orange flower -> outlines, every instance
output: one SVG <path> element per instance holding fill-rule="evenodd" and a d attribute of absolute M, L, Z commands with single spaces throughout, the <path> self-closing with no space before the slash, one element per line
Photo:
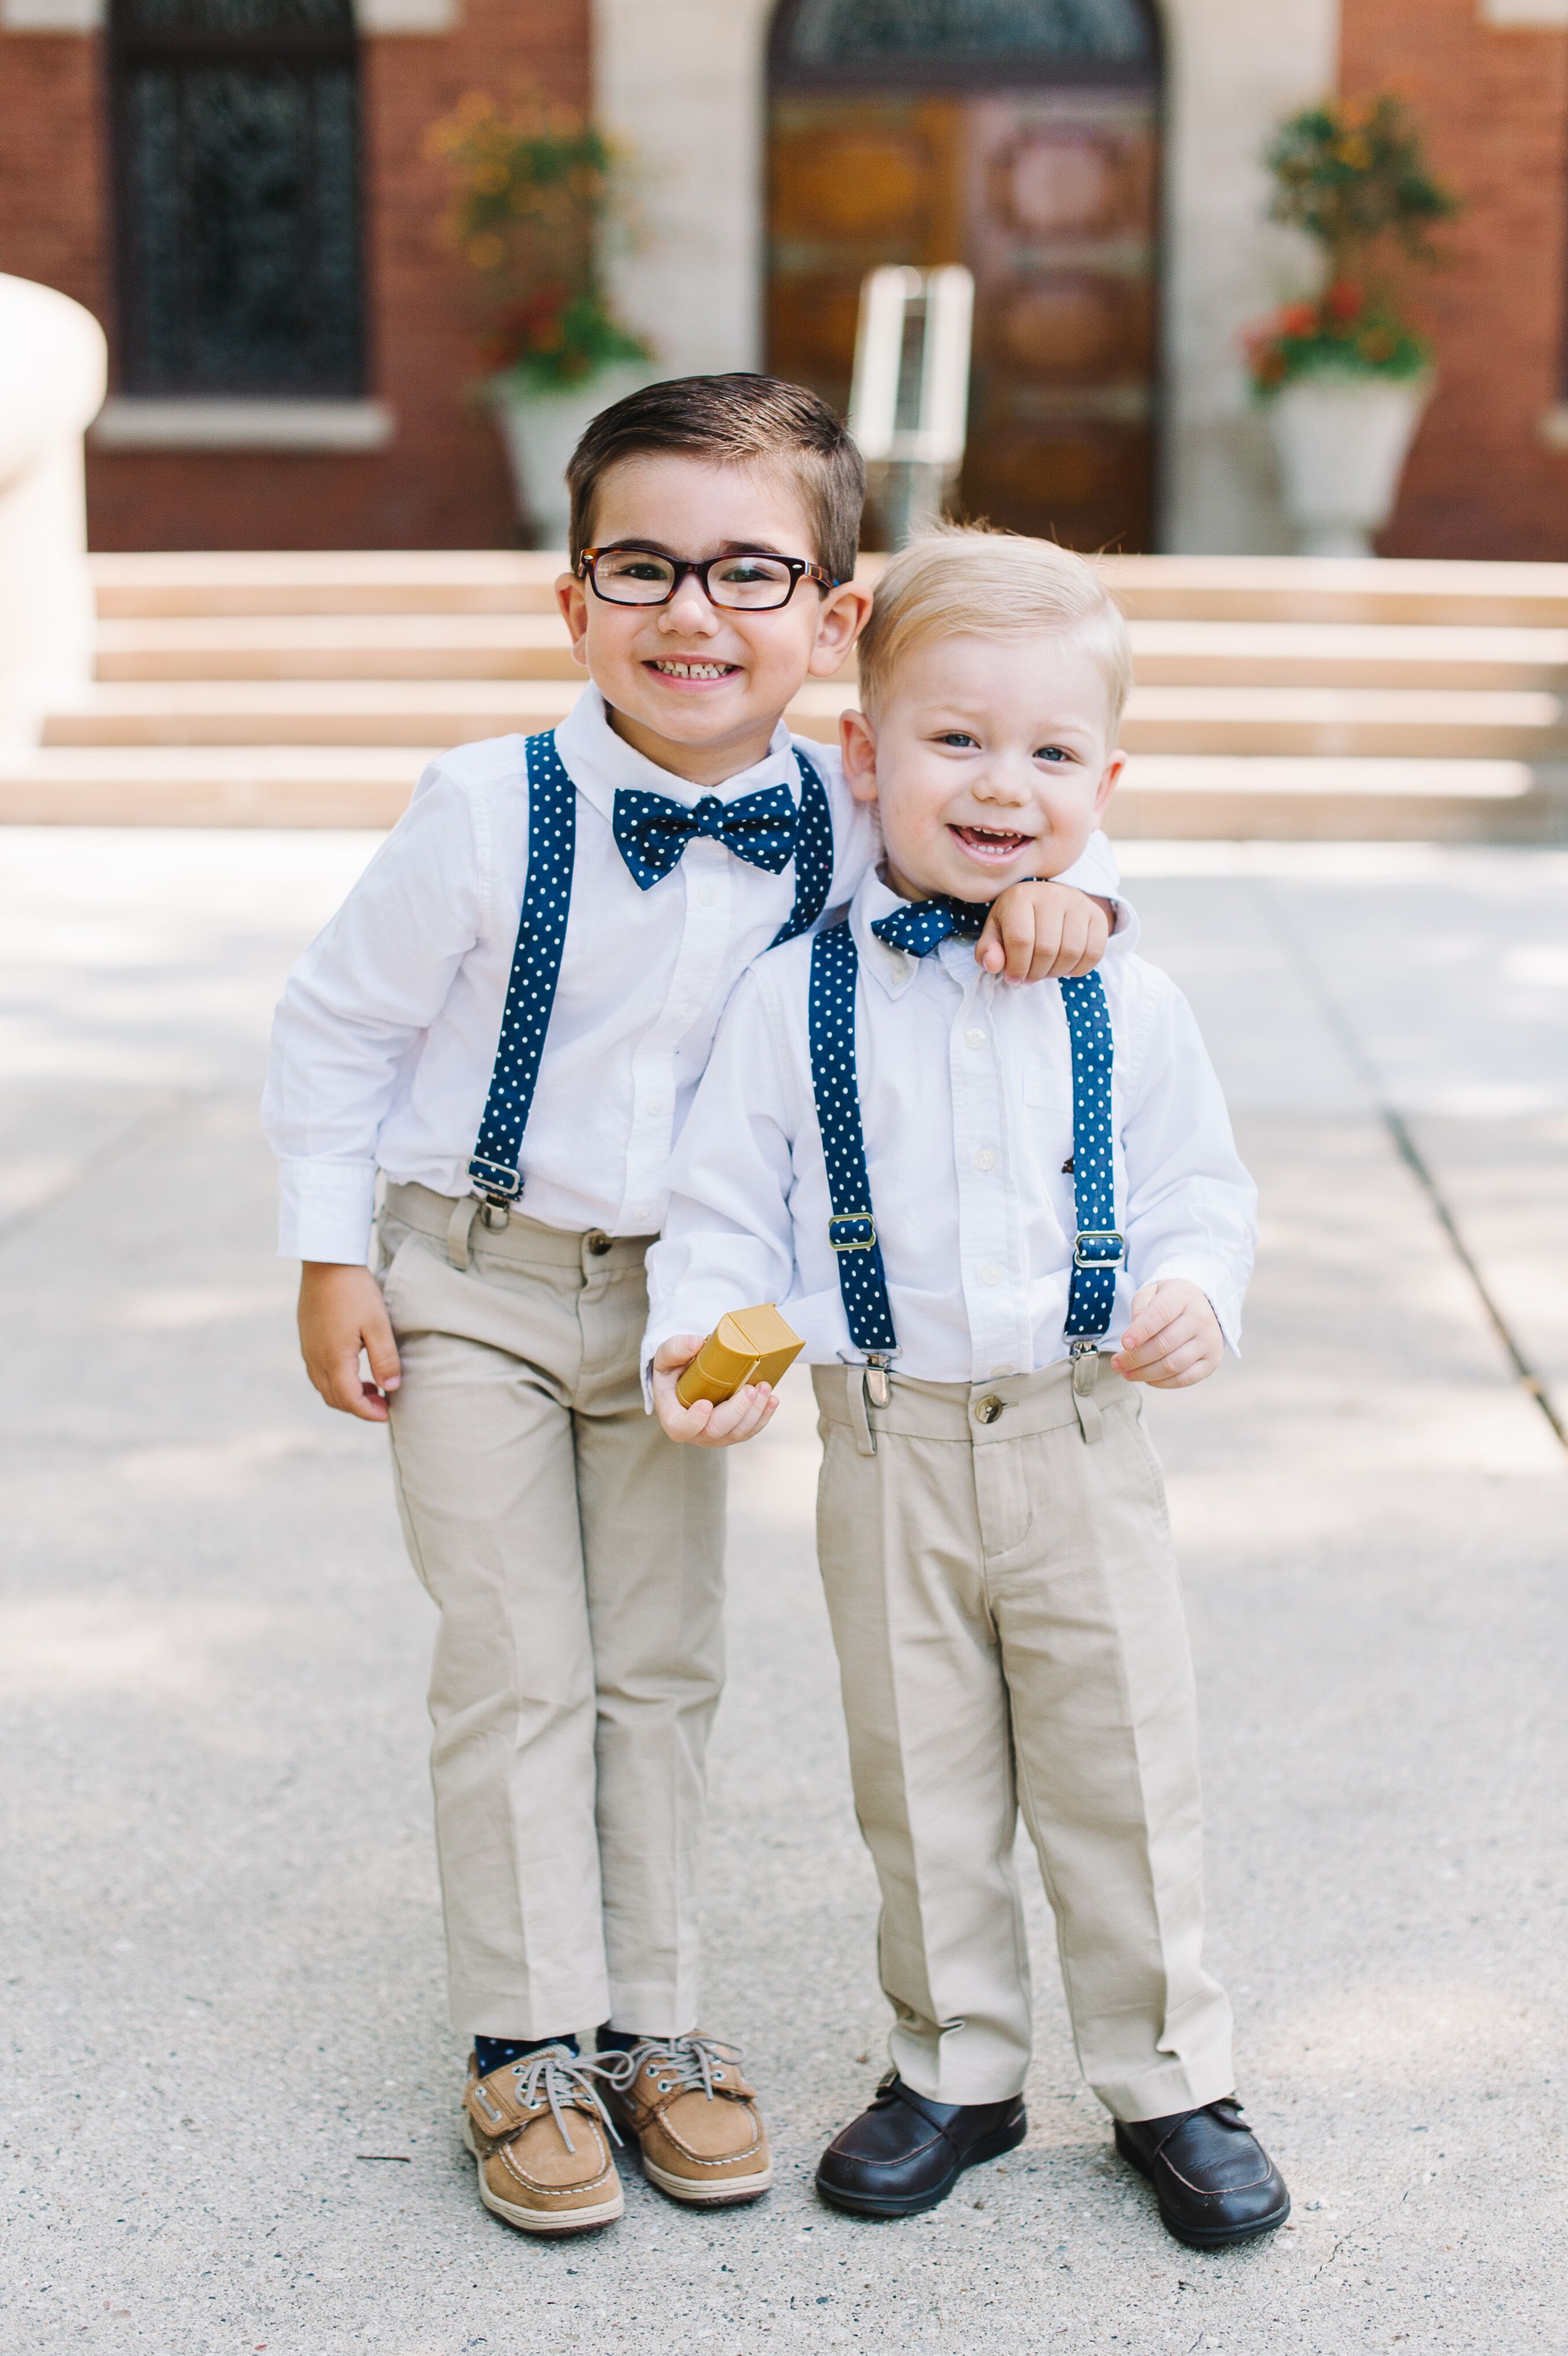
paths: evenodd
<path fill-rule="evenodd" d="M 1323 308 L 1329 318 L 1338 322 L 1346 322 L 1358 317 L 1364 308 L 1366 299 L 1363 290 L 1350 282 L 1337 281 L 1328 287 L 1322 298 Z"/>

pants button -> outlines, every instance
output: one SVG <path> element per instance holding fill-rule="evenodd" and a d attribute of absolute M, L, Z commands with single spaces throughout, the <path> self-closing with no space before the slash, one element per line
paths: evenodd
<path fill-rule="evenodd" d="M 1005 1402 L 993 1394 L 985 1397 L 976 1403 L 973 1411 L 977 1421 L 983 1425 L 993 1424 L 1005 1411 Z"/>
<path fill-rule="evenodd" d="M 594 1256 L 602 1256 L 611 1249 L 612 1238 L 602 1230 L 595 1229 L 586 1232 L 584 1240 L 587 1251 Z"/>

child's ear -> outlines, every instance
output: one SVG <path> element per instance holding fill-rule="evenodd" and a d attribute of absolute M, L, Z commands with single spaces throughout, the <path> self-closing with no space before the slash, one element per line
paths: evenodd
<path fill-rule="evenodd" d="M 877 798 L 875 729 L 866 715 L 855 709 L 843 712 L 840 722 L 841 748 L 845 779 L 854 798 L 862 803 L 874 804 Z"/>
<path fill-rule="evenodd" d="M 872 605 L 872 591 L 854 581 L 843 584 L 825 596 L 819 617 L 817 637 L 808 664 L 812 676 L 830 677 L 843 665 L 869 617 Z"/>
<path fill-rule="evenodd" d="M 1125 767 L 1127 756 L 1123 751 L 1119 749 L 1112 752 L 1097 786 L 1094 803 L 1094 815 L 1097 822 L 1101 819 Z"/>
<path fill-rule="evenodd" d="M 587 598 L 584 584 L 573 573 L 566 573 L 558 577 L 553 585 L 557 606 L 569 630 L 573 659 L 585 667 L 587 659 L 585 643 L 587 618 Z"/>

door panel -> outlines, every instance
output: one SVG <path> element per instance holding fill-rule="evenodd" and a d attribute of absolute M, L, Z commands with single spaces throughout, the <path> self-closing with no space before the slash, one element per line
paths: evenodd
<path fill-rule="evenodd" d="M 967 263 L 977 280 L 969 446 L 958 501 L 965 513 L 1084 547 L 1148 548 L 1152 537 L 1156 320 L 1157 101 L 1153 91 L 1085 88 L 1080 80 L 1067 88 L 869 96 L 863 91 L 780 91 L 774 100 L 770 146 L 768 367 L 814 387 L 843 412 L 847 408 L 861 276 L 880 263 Z"/>

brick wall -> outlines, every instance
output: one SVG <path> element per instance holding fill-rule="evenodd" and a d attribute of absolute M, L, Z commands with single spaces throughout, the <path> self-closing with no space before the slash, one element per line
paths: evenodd
<path fill-rule="evenodd" d="M 361 455 L 91 454 L 88 467 L 91 543 L 101 549 L 506 545 L 515 537 L 509 486 L 494 430 L 464 399 L 475 366 L 466 274 L 440 237 L 448 188 L 444 172 L 420 154 L 424 126 L 472 88 L 501 96 L 527 79 L 579 105 L 588 93 L 587 0 L 465 0 L 463 27 L 450 37 L 367 40 L 363 49 L 370 391 L 397 410 L 399 433 L 387 451 Z M 52 284 L 89 305 L 113 336 L 112 268 L 105 207 L 102 45 L 97 39 L 0 33 L 0 269 Z"/>
<path fill-rule="evenodd" d="M 1396 90 L 1420 116 L 1435 168 L 1465 194 L 1467 213 L 1442 236 L 1454 266 L 1411 278 L 1408 293 L 1437 346 L 1441 381 L 1412 451 L 1395 519 L 1379 544 L 1385 554 L 1568 560 L 1568 454 L 1552 455 L 1539 437 L 1541 415 L 1564 398 L 1565 311 L 1568 307 L 1568 30 L 1492 27 L 1480 19 L 1477 0 L 1344 0 L 1342 83 L 1348 93 Z"/>

